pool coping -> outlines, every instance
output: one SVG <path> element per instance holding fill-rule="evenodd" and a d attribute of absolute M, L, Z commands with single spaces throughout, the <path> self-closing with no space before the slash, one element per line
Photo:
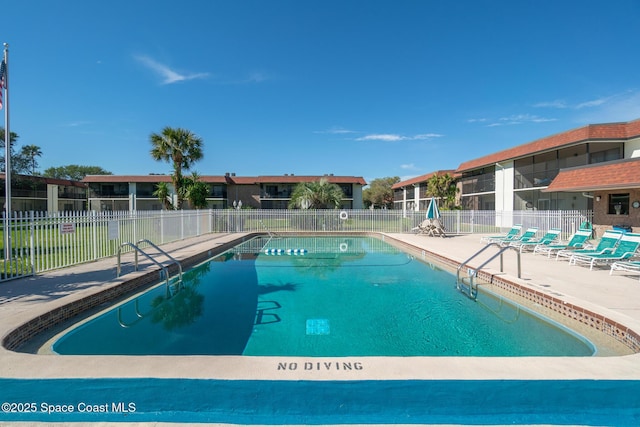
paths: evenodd
<path fill-rule="evenodd" d="M 135 272 L 70 293 L 64 297 L 42 303 L 29 303 L 17 308 L 8 319 L 8 308 L 19 304 L 17 300 L 0 305 L 0 315 L 3 319 L 0 334 L 3 344 L 0 350 L 0 376 L 6 378 L 182 378 L 242 380 L 247 379 L 280 380 L 330 380 L 477 379 L 601 379 L 640 380 L 640 353 L 623 356 L 599 357 L 488 357 L 349 357 L 337 358 L 224 356 L 67 356 L 20 353 L 9 350 L 3 345 L 14 346 L 24 338 L 20 333 L 31 334 L 53 319 L 47 314 L 55 310 L 56 315 L 72 315 L 84 298 L 112 298 L 115 289 L 123 295 L 158 279 L 157 271 L 144 271 Z M 599 305 L 593 301 L 585 301 L 570 295 L 559 297 L 538 289 L 510 274 L 486 267 L 483 278 L 496 284 L 524 292 L 539 303 L 546 299 L 559 310 L 588 324 L 611 326 L 613 333 L 623 332 L 623 339 L 630 339 L 637 347 L 640 324 L 638 319 Z M 443 239 L 401 234 L 360 233 L 388 238 L 415 251 L 425 251 L 437 256 L 444 262 L 451 264 L 456 262 L 453 256 L 438 250 L 445 245 L 452 246 L 461 259 L 474 252 L 469 236 Z M 260 233 L 205 236 L 191 243 L 185 243 L 173 256 L 193 265 L 233 245 L 235 241 L 249 238 Z M 618 276 L 616 281 L 632 281 L 630 277 Z M 52 273 L 34 281 L 57 275 Z M 29 331 L 19 329 L 28 324 Z M 104 260 L 106 265 L 114 260 Z"/>

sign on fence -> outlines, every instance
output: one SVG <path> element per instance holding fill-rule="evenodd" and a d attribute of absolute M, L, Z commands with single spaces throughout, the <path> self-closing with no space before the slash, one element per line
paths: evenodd
<path fill-rule="evenodd" d="M 74 223 L 61 223 L 59 227 L 60 233 L 61 234 L 72 234 L 76 231 Z"/>
<path fill-rule="evenodd" d="M 119 226 L 118 221 L 108 221 L 107 225 L 108 233 L 108 239 L 111 240 L 117 240 L 119 237 Z"/>

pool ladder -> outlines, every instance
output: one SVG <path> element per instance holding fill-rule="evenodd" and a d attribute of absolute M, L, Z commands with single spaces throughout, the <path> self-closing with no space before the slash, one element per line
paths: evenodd
<path fill-rule="evenodd" d="M 134 249 L 134 261 L 135 271 L 138 271 L 138 253 L 142 254 L 154 264 L 158 266 L 164 274 L 164 278 L 166 282 L 166 285 L 168 292 L 170 287 L 169 282 L 169 271 L 168 266 L 163 264 L 139 247 L 140 243 L 145 243 L 149 245 L 166 257 L 171 261 L 167 264 L 177 264 L 179 273 L 178 284 L 182 284 L 182 275 L 183 273 L 181 263 L 174 258 L 165 251 L 160 248 L 147 239 L 141 239 L 135 244 L 128 242 L 122 243 L 118 249 L 117 256 L 117 277 L 120 277 L 121 271 L 121 254 L 123 246 L 128 246 Z"/>
<path fill-rule="evenodd" d="M 503 254 L 508 250 L 515 250 L 517 257 L 517 277 L 521 279 L 521 261 L 520 252 L 517 247 L 510 246 L 502 247 L 499 243 L 491 242 L 470 257 L 458 266 L 456 276 L 456 288 L 473 300 L 477 300 L 478 289 L 478 285 L 476 281 L 478 271 L 499 256 L 500 258 L 500 272 L 504 272 L 503 265 Z M 467 281 L 465 284 L 465 278 L 460 278 L 460 271 L 469 262 L 478 256 L 492 246 L 497 246 L 500 250 L 481 264 L 481 265 L 474 269 L 468 268 L 468 274 Z"/>

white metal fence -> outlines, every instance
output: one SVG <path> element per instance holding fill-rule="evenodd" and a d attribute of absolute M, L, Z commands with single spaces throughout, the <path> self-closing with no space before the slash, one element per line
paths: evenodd
<path fill-rule="evenodd" d="M 97 212 L 44 213 L 36 212 L 15 213 L 10 219 L 3 215 L 0 268 L 0 281 L 31 275 L 41 272 L 114 256 L 124 242 L 135 243 L 146 238 L 157 245 L 211 233 L 260 232 L 375 232 L 408 233 L 425 219 L 425 212 L 405 212 L 397 210 L 228 210 L 169 211 Z M 563 229 L 563 238 L 569 237 L 584 221 L 592 221 L 591 211 L 522 211 L 506 212 L 484 211 L 443 211 L 440 216 L 449 234 L 494 233 L 510 228 L 512 224 L 521 224 L 525 227 L 536 226 L 542 231 L 555 227 Z M 123 246 L 123 251 L 132 249 Z"/>

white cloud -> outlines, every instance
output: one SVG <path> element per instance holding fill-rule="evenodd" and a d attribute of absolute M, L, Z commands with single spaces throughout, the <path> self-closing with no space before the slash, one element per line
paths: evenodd
<path fill-rule="evenodd" d="M 510 125 L 517 125 L 527 123 L 540 123 L 554 121 L 558 119 L 540 117 L 535 115 L 527 114 L 520 114 L 518 115 L 513 115 L 506 117 L 502 117 L 496 122 L 491 123 L 486 126 L 488 127 L 492 127 Z"/>
<path fill-rule="evenodd" d="M 432 133 L 428 133 L 426 134 L 419 134 L 412 136 L 406 136 L 395 134 L 371 134 L 361 137 L 360 137 L 355 140 L 362 141 L 381 141 L 392 142 L 408 140 L 427 140 L 438 137 L 442 137 L 444 135 Z"/>
<path fill-rule="evenodd" d="M 555 101 L 550 101 L 540 102 L 536 104 L 533 105 L 533 107 L 540 108 L 553 108 L 562 109 L 567 108 L 569 107 L 566 102 L 567 101 L 561 100 L 553 100 Z"/>
<path fill-rule="evenodd" d="M 605 104 L 612 97 L 607 97 L 609 98 L 602 98 L 594 100 L 583 102 L 576 105 L 575 108 L 578 109 L 596 107 Z"/>
<path fill-rule="evenodd" d="M 338 134 L 336 135 L 345 134 L 349 134 L 356 133 L 358 132 L 346 129 L 345 129 L 341 127 L 331 127 L 330 129 L 323 131 L 317 131 L 313 133 L 324 134 Z"/>
<path fill-rule="evenodd" d="M 413 164 L 403 164 L 399 166 L 401 167 L 399 168 L 406 170 L 417 170 L 418 168 Z"/>
<path fill-rule="evenodd" d="M 382 141 L 393 142 L 403 140 L 408 138 L 399 135 L 393 134 L 371 134 L 363 137 L 357 138 L 358 141 L 368 141 L 377 140 Z"/>
<path fill-rule="evenodd" d="M 159 75 L 162 79 L 162 84 L 170 84 L 182 81 L 209 77 L 209 73 L 201 73 L 181 74 L 165 65 L 158 62 L 149 56 L 141 55 L 137 55 L 133 57 L 139 62 Z"/>
<path fill-rule="evenodd" d="M 563 100 L 559 100 L 540 102 L 533 105 L 533 107 L 540 108 L 572 109 L 590 108 L 599 106 L 609 101 L 613 97 L 606 97 L 574 104 L 570 104 Z"/>
<path fill-rule="evenodd" d="M 488 120 L 485 118 L 480 118 L 478 119 L 468 119 L 467 122 L 470 123 L 485 122 Z"/>
<path fill-rule="evenodd" d="M 445 135 L 433 133 L 428 133 L 426 134 L 419 134 L 409 139 L 420 140 L 427 140 L 429 139 L 442 137 Z"/>
<path fill-rule="evenodd" d="M 70 122 L 63 125 L 65 127 L 78 127 L 87 125 L 93 123 L 89 121 L 76 121 L 74 122 Z"/>
<path fill-rule="evenodd" d="M 640 91 L 628 91 L 624 93 L 604 98 L 604 102 L 595 104 L 588 109 L 581 110 L 582 115 L 575 120 L 580 123 L 597 123 L 616 122 L 634 120 L 640 117 Z"/>

